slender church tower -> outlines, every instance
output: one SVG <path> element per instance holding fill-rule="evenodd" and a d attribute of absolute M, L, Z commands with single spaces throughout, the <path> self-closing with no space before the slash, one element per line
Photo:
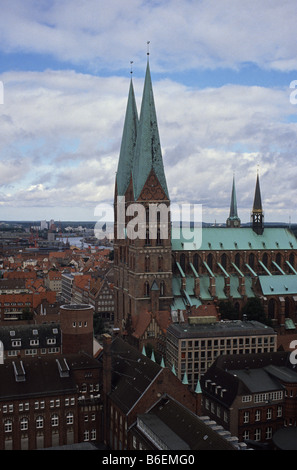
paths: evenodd
<path fill-rule="evenodd" d="M 123 331 L 131 317 L 140 315 L 145 311 L 155 313 L 161 310 L 169 310 L 172 300 L 171 234 L 170 207 L 170 202 L 164 169 L 158 127 L 149 64 L 148 60 L 147 65 L 139 120 L 138 120 L 132 83 L 131 81 L 115 187 L 115 218 L 114 262 L 115 280 L 115 325 Z"/>
<path fill-rule="evenodd" d="M 226 222 L 227 227 L 231 227 L 232 228 L 236 227 L 240 227 L 241 222 L 239 216 L 238 218 L 237 206 L 237 202 L 235 184 L 235 178 L 233 175 L 233 181 L 231 199 L 229 216 Z"/>
<path fill-rule="evenodd" d="M 259 173 L 257 173 L 256 185 L 254 199 L 253 207 L 251 217 L 252 229 L 253 227 L 254 232 L 260 235 L 263 233 L 264 229 L 264 215 L 262 207 L 261 195 L 260 188 L 259 177 Z"/>

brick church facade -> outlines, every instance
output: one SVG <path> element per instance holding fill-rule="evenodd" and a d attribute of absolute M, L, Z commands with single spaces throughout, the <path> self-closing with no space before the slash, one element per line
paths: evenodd
<path fill-rule="evenodd" d="M 115 290 L 115 326 L 140 347 L 148 340 L 156 347 L 166 333 L 166 326 L 180 315 L 195 315 L 201 305 L 218 305 L 222 302 L 230 301 L 241 319 L 241 310 L 248 300 L 254 298 L 260 299 L 267 317 L 279 334 L 295 334 L 297 321 L 297 239 L 288 228 L 264 226 L 264 212 L 262 206 L 259 175 L 257 174 L 250 226 L 242 226 L 237 210 L 235 180 L 233 179 L 230 210 L 225 227 L 184 227 L 172 225 L 170 217 L 170 199 L 163 162 L 149 65 L 148 61 L 139 117 L 137 112 L 132 79 L 131 79 L 115 185 L 114 203 L 115 225 L 114 254 Z M 153 321 L 157 326 L 157 336 L 150 332 Z"/>

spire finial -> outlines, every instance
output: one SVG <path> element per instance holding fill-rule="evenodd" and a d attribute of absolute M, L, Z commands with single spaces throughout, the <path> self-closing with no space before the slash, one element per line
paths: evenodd
<path fill-rule="evenodd" d="M 149 56 L 150 52 L 149 51 L 149 47 L 150 41 L 147 41 L 147 56 Z"/>
<path fill-rule="evenodd" d="M 130 73 L 132 78 L 133 70 L 133 66 L 132 68 L 133 61 L 130 61 L 131 68 Z"/>

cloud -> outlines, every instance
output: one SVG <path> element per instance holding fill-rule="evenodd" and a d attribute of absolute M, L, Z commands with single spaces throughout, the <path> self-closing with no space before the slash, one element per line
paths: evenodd
<path fill-rule="evenodd" d="M 130 79 L 121 77 L 100 77 L 69 71 L 47 71 L 41 72 L 6 72 L 0 78 L 4 82 L 5 100 L 0 109 L 0 187 L 2 208 L 39 208 L 51 218 L 59 211 L 86 219 L 93 215 L 97 204 L 113 200 L 115 177 Z M 288 212 L 293 213 L 296 188 L 296 164 L 295 147 L 297 126 L 292 117 L 297 112 L 290 102 L 287 89 L 228 85 L 217 88 L 194 89 L 169 79 L 154 81 L 153 85 L 165 168 L 170 195 L 173 202 L 191 202 L 203 204 L 205 221 L 226 220 L 229 209 L 233 171 L 236 176 L 238 206 L 241 219 L 248 220 L 253 198 L 257 164 L 260 169 L 262 194 L 267 217 L 288 219 Z M 139 109 L 144 80 L 133 79 Z"/>
<path fill-rule="evenodd" d="M 93 70 L 101 70 L 107 67 L 114 70 L 127 69 L 127 61 L 131 59 L 135 61 L 135 67 L 144 67 L 146 42 L 151 40 L 151 50 L 156 69 L 169 71 L 224 67 L 239 68 L 243 63 L 251 62 L 263 68 L 283 71 L 296 70 L 297 62 L 295 51 L 295 22 L 297 11 L 297 3 L 293 0 L 282 2 L 271 0 L 240 2 L 236 0 L 203 0 L 195 2 L 188 0 L 169 0 L 161 2 L 138 0 L 131 0 L 127 2 L 95 0 L 87 0 L 83 2 L 76 0 L 45 0 L 38 2 L 31 0 L 12 0 L 1 5 L 0 29 L 0 46 L 3 52 L 20 52 L 48 54 L 58 60 L 74 64 L 85 63 Z"/>

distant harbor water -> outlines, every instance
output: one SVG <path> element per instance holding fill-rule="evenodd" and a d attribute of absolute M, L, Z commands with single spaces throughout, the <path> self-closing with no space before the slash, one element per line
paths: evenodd
<path fill-rule="evenodd" d="M 83 237 L 77 236 L 79 237 L 62 237 L 62 241 L 65 243 L 67 243 L 68 242 L 70 246 L 75 246 L 79 248 L 86 248 L 89 246 L 90 246 L 97 249 L 108 249 L 112 250 L 113 248 L 114 247 L 99 245 L 95 245 L 84 241 Z"/>

